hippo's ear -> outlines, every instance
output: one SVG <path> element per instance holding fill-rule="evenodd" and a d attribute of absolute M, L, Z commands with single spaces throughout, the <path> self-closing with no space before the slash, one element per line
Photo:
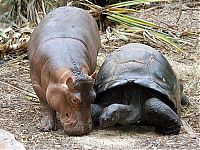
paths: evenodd
<path fill-rule="evenodd" d="M 91 78 L 95 80 L 97 76 L 97 74 L 98 73 L 94 72 L 93 73 L 91 76 Z"/>

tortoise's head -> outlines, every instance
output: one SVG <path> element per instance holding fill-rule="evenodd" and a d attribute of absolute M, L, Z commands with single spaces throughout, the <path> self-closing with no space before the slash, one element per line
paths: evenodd
<path fill-rule="evenodd" d="M 85 74 L 81 76 L 77 77 L 72 76 L 68 76 L 65 81 L 60 87 L 58 87 L 57 91 L 51 92 L 50 97 L 51 95 L 50 99 L 52 99 L 51 107 L 56 110 L 59 114 L 60 116 L 60 120 L 64 128 L 64 131 L 69 135 L 82 135 L 87 134 L 92 130 L 91 109 L 91 104 L 95 98 L 96 94 L 94 88 L 94 80 L 96 76 L 96 73 L 94 73 L 90 76 L 86 75 Z"/>

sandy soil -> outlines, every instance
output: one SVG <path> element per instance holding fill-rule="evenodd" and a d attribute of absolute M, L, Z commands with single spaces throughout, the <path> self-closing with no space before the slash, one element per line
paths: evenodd
<path fill-rule="evenodd" d="M 162 46 L 151 43 L 147 43 L 149 44 L 162 52 L 167 58 L 184 84 L 185 92 L 189 98 L 190 104 L 182 108 L 181 116 L 183 121 L 183 126 L 179 135 L 163 136 L 155 133 L 153 128 L 142 126 L 113 127 L 105 130 L 96 128 L 88 135 L 80 137 L 68 136 L 64 133 L 61 125 L 59 125 L 58 131 L 46 132 L 41 132 L 36 128 L 36 124 L 40 121 L 41 115 L 41 108 L 37 98 L 32 97 L 32 93 L 34 94 L 30 80 L 29 71 L 28 60 L 25 59 L 26 54 L 0 65 L 0 128 L 4 129 L 11 132 L 16 136 L 17 140 L 23 143 L 27 149 L 66 149 L 87 150 L 92 149 L 96 150 L 105 149 L 113 149 L 117 150 L 122 149 L 176 149 L 200 149 L 200 145 L 199 141 L 200 135 L 200 123 L 199 125 L 200 112 L 199 108 L 200 104 L 200 54 L 198 38 L 200 39 L 196 34 L 192 36 L 186 36 L 185 39 L 192 39 L 191 45 L 182 45 L 185 51 L 181 53 L 177 53 L 172 48 L 161 45 Z M 138 14 L 141 18 L 145 18 L 158 23 L 163 26 L 170 27 L 181 32 L 199 32 L 200 21 L 199 6 L 196 5 L 189 7 L 195 3 L 191 1 L 183 4 L 182 16 L 177 24 L 176 22 L 179 13 L 178 4 L 166 4 L 159 8 Z M 101 52 L 98 59 L 98 64 L 101 64 L 106 54 L 112 49 L 124 44 L 124 42 L 112 36 L 108 42 L 105 34 L 101 34 L 103 43 Z M 130 41 L 133 42 L 138 40 L 132 38 Z M 146 43 L 147 42 L 141 41 L 140 42 Z"/>

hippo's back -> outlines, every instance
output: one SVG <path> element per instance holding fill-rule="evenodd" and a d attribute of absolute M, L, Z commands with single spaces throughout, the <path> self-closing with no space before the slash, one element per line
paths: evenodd
<path fill-rule="evenodd" d="M 29 60 L 30 58 L 30 61 L 34 54 L 45 41 L 51 40 L 55 38 L 69 38 L 78 40 L 84 44 L 87 50 L 86 54 L 87 54 L 89 62 L 90 62 L 90 68 L 92 68 L 96 66 L 96 56 L 98 52 L 100 45 L 100 38 L 98 28 L 96 23 L 93 17 L 85 10 L 79 8 L 73 7 L 59 7 L 61 8 L 57 8 L 49 13 L 40 23 L 36 28 L 32 34 L 29 44 Z"/>

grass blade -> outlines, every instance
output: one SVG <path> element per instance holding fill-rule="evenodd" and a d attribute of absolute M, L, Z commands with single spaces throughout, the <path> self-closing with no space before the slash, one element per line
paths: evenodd
<path fill-rule="evenodd" d="M 131 13 L 138 12 L 138 11 L 133 9 L 119 8 L 109 8 L 105 10 L 105 12 L 109 12 L 118 13 Z"/>
<path fill-rule="evenodd" d="M 157 28 L 161 28 L 159 26 L 153 23 L 142 19 L 136 18 L 132 16 L 122 14 L 114 12 L 109 12 L 108 15 L 111 16 L 118 16 L 118 18 L 122 18 L 120 19 L 125 20 L 130 22 L 134 22 L 134 23 L 150 27 Z"/>
<path fill-rule="evenodd" d="M 137 0 L 133 1 L 129 1 L 113 4 L 106 7 L 123 7 L 136 5 L 141 4 L 153 2 L 165 2 L 169 0 Z"/>
<path fill-rule="evenodd" d="M 125 18 L 119 15 L 113 14 L 109 14 L 109 12 L 107 18 L 114 21 L 119 23 L 122 24 L 126 25 L 130 27 L 133 27 L 137 29 L 138 27 L 138 29 L 144 31 L 142 32 L 148 31 L 158 39 L 164 41 L 166 43 L 167 43 L 176 48 L 177 51 L 182 51 L 181 47 L 178 44 L 176 39 L 169 35 L 165 33 L 163 33 L 152 28 L 148 26 L 146 26 L 142 24 L 138 24 L 138 23 L 133 21 L 130 19 L 125 17 Z"/>
<path fill-rule="evenodd" d="M 175 39 L 172 37 L 161 34 L 157 32 L 152 32 L 152 33 L 155 37 L 156 38 L 161 40 L 169 44 L 175 48 L 177 48 L 175 49 L 179 52 L 183 50 L 182 49 Z"/>

